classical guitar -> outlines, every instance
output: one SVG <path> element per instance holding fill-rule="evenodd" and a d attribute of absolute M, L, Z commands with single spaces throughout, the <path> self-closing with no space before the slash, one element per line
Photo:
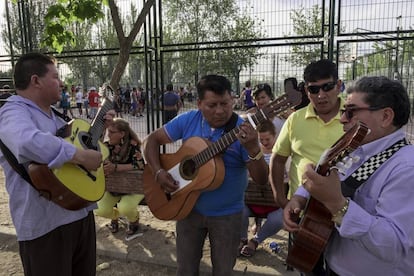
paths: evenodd
<path fill-rule="evenodd" d="M 294 233 L 286 261 L 288 265 L 292 266 L 303 272 L 311 272 L 319 259 L 328 241 L 334 227 L 332 216 L 327 208 L 321 202 L 310 196 L 299 223 L 300 228 L 299 231 Z M 358 147 L 368 132 L 368 128 L 361 123 L 358 123 L 350 129 L 329 149 L 323 153 L 315 170 L 322 175 L 328 175 L 330 170 L 333 166 L 340 167 L 345 163 L 353 161 L 347 156 Z"/>
<path fill-rule="evenodd" d="M 66 209 L 73 210 L 77 210 L 99 200 L 103 195 L 105 191 L 105 178 L 103 170 L 103 165 L 95 171 L 90 171 L 82 166 L 71 163 L 65 163 L 61 168 L 51 169 L 45 164 L 40 164 L 33 162 L 28 166 L 28 172 L 34 186 L 40 193 L 43 196 Z M 112 101 L 107 97 L 105 97 L 96 115 L 91 124 L 84 120 L 80 119 L 72 119 L 65 127 L 61 129 L 57 135 L 60 136 L 70 143 L 81 149 L 93 149 L 101 152 L 104 161 L 109 155 L 109 151 L 105 145 L 99 140 L 104 130 L 104 116 L 113 106 Z"/>
<path fill-rule="evenodd" d="M 149 165 L 145 167 L 143 176 L 144 182 L 144 191 L 146 202 L 154 216 L 162 220 L 179 220 L 185 218 L 192 209 L 201 192 L 205 190 L 212 190 L 218 188 L 222 183 L 224 176 L 224 165 L 219 153 L 221 153 L 237 139 L 236 134 L 241 130 L 237 127 L 229 131 L 218 140 L 211 144 L 203 138 L 197 137 L 192 137 L 185 141 L 178 151 L 173 154 L 161 154 L 160 158 L 161 166 L 171 174 L 179 183 L 179 189 L 170 194 L 166 194 L 159 184 L 155 182 L 153 172 Z M 256 125 L 270 117 L 281 113 L 287 109 L 299 104 L 301 97 L 300 93 L 295 90 L 285 94 L 273 101 L 253 115 L 248 115 L 249 121 L 252 125 Z"/>

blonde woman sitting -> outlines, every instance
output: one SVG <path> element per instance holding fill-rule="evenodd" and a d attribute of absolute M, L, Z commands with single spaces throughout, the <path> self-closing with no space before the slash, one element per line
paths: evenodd
<path fill-rule="evenodd" d="M 114 118 L 112 123 L 108 125 L 107 130 L 108 140 L 106 143 L 110 151 L 110 156 L 104 163 L 104 172 L 106 176 L 116 172 L 125 172 L 133 170 L 144 170 L 144 161 L 141 154 L 140 148 L 141 142 L 136 133 L 131 128 L 128 122 L 121 118 Z M 135 194 L 117 193 L 106 191 L 102 199 L 98 201 L 98 208 L 95 212 L 96 215 L 112 219 L 108 226 L 112 233 L 117 233 L 119 230 L 119 216 L 127 217 L 128 223 L 128 228 L 126 234 L 126 240 L 130 240 L 139 236 L 139 214 L 137 206 L 145 196 L 141 194 Z"/>

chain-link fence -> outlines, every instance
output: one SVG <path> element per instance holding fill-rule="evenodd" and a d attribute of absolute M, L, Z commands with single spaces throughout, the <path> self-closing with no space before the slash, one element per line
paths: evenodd
<path fill-rule="evenodd" d="M 334 60 L 338 65 L 340 77 L 346 84 L 363 75 L 382 75 L 401 80 L 406 87 L 412 101 L 414 92 L 413 75 L 414 23 L 414 2 L 403 0 L 385 1 L 373 0 L 361 1 L 357 0 L 339 1 L 315 0 L 293 1 L 245 0 L 225 1 L 218 5 L 216 1 L 165 1 L 157 0 L 148 17 L 146 23 L 138 35 L 119 86 L 124 90 L 142 86 L 147 94 L 145 118 L 132 118 L 129 114 L 124 114 L 142 137 L 161 125 L 162 120 L 160 95 L 167 83 L 172 83 L 176 89 L 182 87 L 189 93 L 200 76 L 210 73 L 219 73 L 225 75 L 232 81 L 235 95 L 239 94 L 246 81 L 250 80 L 253 85 L 268 82 L 276 95 L 283 93 L 283 82 L 285 78 L 294 77 L 301 81 L 304 67 L 311 61 L 322 57 Z M 97 23 L 85 26 L 77 24 L 78 38 L 89 39 L 76 47 L 57 55 L 59 62 L 59 70 L 67 85 L 81 86 L 85 91 L 91 86 L 99 86 L 109 81 L 119 55 L 119 43 L 110 40 L 111 18 L 105 7 L 106 18 Z M 14 4 L 10 1 L 0 2 L 4 7 L 1 20 L 0 75 L 1 84 L 10 84 L 13 62 L 27 48 L 36 50 L 40 47 L 39 36 L 43 27 L 41 20 L 45 5 L 54 1 L 21 0 Z M 121 0 L 117 2 L 127 34 L 135 16 L 145 1 Z M 194 98 L 185 98 L 185 108 L 195 107 Z M 239 31 L 236 26 L 250 25 L 249 31 Z M 411 123 L 406 129 L 409 134 L 414 133 Z"/>

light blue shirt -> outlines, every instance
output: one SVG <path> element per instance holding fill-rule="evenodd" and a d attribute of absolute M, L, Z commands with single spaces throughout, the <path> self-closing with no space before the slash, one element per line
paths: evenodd
<path fill-rule="evenodd" d="M 72 159 L 76 151 L 75 146 L 60 138 L 55 136 L 56 131 L 66 123 L 53 113 L 47 114 L 31 101 L 19 96 L 12 96 L 0 110 L 0 138 L 11 151 L 20 163 L 27 167 L 31 161 L 46 164 L 51 168 L 60 167 L 66 162 Z M 4 170 L 6 181 L 6 188 L 9 195 L 9 203 L 11 215 L 19 241 L 32 240 L 41 236 L 62 225 L 70 223 L 86 217 L 89 211 L 96 207 L 95 204 L 76 211 L 69 211 L 44 198 L 28 183 L 22 179 L 18 173 L 13 170 L 0 151 L 0 164 Z"/>
<path fill-rule="evenodd" d="M 207 216 L 220 216 L 234 214 L 242 211 L 244 204 L 244 192 L 247 186 L 247 171 L 246 162 L 249 161 L 247 152 L 243 146 L 237 140 L 227 148 L 222 156 L 225 166 L 225 173 L 223 182 L 217 189 L 209 191 L 203 191 L 195 204 L 194 209 L 201 214 Z M 164 125 L 164 129 L 171 140 L 175 141 L 181 139 L 185 141 L 190 138 L 195 136 L 204 138 L 211 142 L 217 141 L 224 134 L 224 127 L 215 129 L 212 129 L 204 119 L 201 112 L 193 110 L 186 113 L 182 113 L 171 121 Z M 237 125 L 241 124 L 243 121 L 239 116 Z"/>
<path fill-rule="evenodd" d="M 410 145 L 402 148 L 397 152 L 375 171 L 368 180 L 357 189 L 341 224 L 333 234 L 325 252 L 325 256 L 330 268 L 340 275 L 412 275 L 414 270 L 414 157 L 414 146 Z M 352 165 L 341 179 L 345 179 L 364 163 L 368 158 L 381 152 L 405 137 L 405 132 L 401 129 L 392 134 L 357 148 L 350 156 L 357 156 L 361 159 Z M 297 191 L 296 195 L 308 196 L 308 192 L 301 186 Z"/>

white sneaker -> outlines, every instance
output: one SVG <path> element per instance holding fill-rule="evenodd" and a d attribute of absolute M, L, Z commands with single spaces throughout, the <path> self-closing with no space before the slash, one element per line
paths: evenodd
<path fill-rule="evenodd" d="M 130 241 L 138 237 L 143 236 L 143 233 L 141 232 L 136 232 L 136 233 L 129 235 L 127 234 L 125 238 L 126 241 Z"/>

